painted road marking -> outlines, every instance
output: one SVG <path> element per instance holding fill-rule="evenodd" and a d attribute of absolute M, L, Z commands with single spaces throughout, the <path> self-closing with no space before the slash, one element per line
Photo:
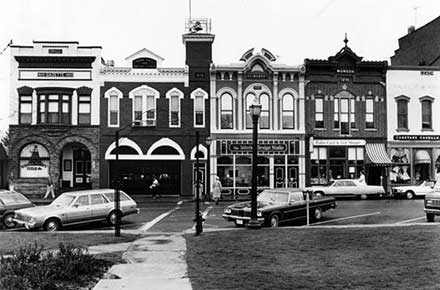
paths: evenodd
<path fill-rule="evenodd" d="M 426 218 L 424 217 L 426 216 L 421 216 L 423 217 L 420 217 L 412 219 L 402 221 L 395 223 L 397 224 L 401 224 L 411 222 L 422 219 Z"/>
<path fill-rule="evenodd" d="M 380 212 L 376 212 L 372 213 L 360 215 L 353 216 L 342 218 L 331 220 L 319 222 L 311 224 L 312 225 L 317 225 L 327 223 L 338 221 L 350 219 L 363 217 L 368 216 L 377 215 L 382 213 Z"/>
<path fill-rule="evenodd" d="M 136 230 L 138 230 L 142 232 L 145 231 L 147 231 L 156 224 L 169 215 L 174 212 L 178 210 L 183 203 L 183 201 L 179 201 L 178 203 L 177 201 L 177 206 L 173 209 L 160 215 L 154 219 L 152 221 L 148 222 L 141 227 Z"/>

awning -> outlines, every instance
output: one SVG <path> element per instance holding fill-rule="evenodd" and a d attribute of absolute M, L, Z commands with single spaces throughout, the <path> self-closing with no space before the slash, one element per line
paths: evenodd
<path fill-rule="evenodd" d="M 392 162 L 387 153 L 385 149 L 385 147 L 383 143 L 367 143 L 365 149 L 366 147 L 367 157 L 367 164 L 375 166 L 392 166 Z"/>
<path fill-rule="evenodd" d="M 414 162 L 416 164 L 430 164 L 431 162 L 431 158 L 429 154 L 426 150 L 417 150 L 415 155 Z"/>

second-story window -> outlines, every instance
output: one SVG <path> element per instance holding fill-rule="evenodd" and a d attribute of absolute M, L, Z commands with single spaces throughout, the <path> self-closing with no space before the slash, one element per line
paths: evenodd
<path fill-rule="evenodd" d="M 200 96 L 196 96 L 194 100 L 194 125 L 197 126 L 204 126 L 204 115 L 205 113 L 204 98 L 201 94 Z"/>
<path fill-rule="evenodd" d="M 340 133 L 343 135 L 347 135 L 350 134 L 350 129 L 356 127 L 355 118 L 355 104 L 354 97 L 349 93 L 345 91 L 342 91 L 335 96 L 334 103 L 334 129 L 340 129 Z"/>
<path fill-rule="evenodd" d="M 119 97 L 116 95 L 110 95 L 109 100 L 109 125 L 112 126 L 118 126 L 119 124 Z"/>
<path fill-rule="evenodd" d="M 233 99 L 231 94 L 227 93 L 226 93 L 221 96 L 220 107 L 220 119 L 221 117 L 220 124 L 220 128 L 223 129 L 232 129 L 233 127 Z"/>
<path fill-rule="evenodd" d="M 398 125 L 398 129 L 408 129 L 408 100 L 406 99 L 401 99 L 397 100 L 397 113 Z"/>
<path fill-rule="evenodd" d="M 260 122 L 259 120 L 260 125 L 260 129 L 269 129 L 270 127 L 270 112 L 269 95 L 268 95 L 264 93 L 260 95 L 260 103 L 262 107 L 261 109 Z"/>
<path fill-rule="evenodd" d="M 375 127 L 374 120 L 374 99 L 372 98 L 367 98 L 366 101 L 366 119 L 365 128 L 370 129 L 374 128 Z"/>
<path fill-rule="evenodd" d="M 135 95 L 134 97 L 133 114 L 134 114 L 133 119 L 135 121 L 142 121 L 143 109 L 143 101 L 142 103 L 143 97 L 140 95 Z"/>
<path fill-rule="evenodd" d="M 32 96 L 27 96 L 24 95 L 20 96 L 20 103 L 19 116 L 19 120 L 20 124 L 31 124 L 32 120 Z"/>
<path fill-rule="evenodd" d="M 323 102 L 323 98 L 321 97 L 316 97 L 315 102 L 315 128 L 324 128 L 324 115 Z"/>
<path fill-rule="evenodd" d="M 89 95 L 81 95 L 79 96 L 78 97 L 78 124 L 90 124 L 91 122 L 91 96 Z"/>
<path fill-rule="evenodd" d="M 48 94 L 40 94 L 38 97 L 38 123 L 51 124 L 71 124 L 71 95 L 64 94 L 60 93 L 50 93 Z"/>
<path fill-rule="evenodd" d="M 422 108 L 422 129 L 432 129 L 432 101 L 430 100 L 425 100 L 427 99 L 421 101 Z"/>
<path fill-rule="evenodd" d="M 252 117 L 250 114 L 250 106 L 256 102 L 256 97 L 254 94 L 250 93 L 246 95 L 246 129 L 252 129 L 253 127 L 252 121 Z"/>
<path fill-rule="evenodd" d="M 180 126 L 180 100 L 178 95 L 172 95 L 170 98 L 170 127 L 176 127 Z"/>
<path fill-rule="evenodd" d="M 155 96 L 151 95 L 147 95 L 146 100 L 146 118 L 147 124 L 155 124 L 156 122 L 156 100 Z"/>
<path fill-rule="evenodd" d="M 294 98 L 292 94 L 286 94 L 283 96 L 282 103 L 282 128 L 285 129 L 294 129 L 295 127 L 295 121 L 294 102 Z"/>

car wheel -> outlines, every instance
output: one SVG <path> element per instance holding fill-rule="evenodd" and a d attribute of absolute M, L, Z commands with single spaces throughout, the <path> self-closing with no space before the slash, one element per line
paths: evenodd
<path fill-rule="evenodd" d="M 360 199 L 365 200 L 369 197 L 365 194 L 361 194 L 363 195 L 360 195 Z"/>
<path fill-rule="evenodd" d="M 316 221 L 318 221 L 322 219 L 323 215 L 323 213 L 321 209 L 319 208 L 315 208 L 313 214 L 313 219 Z"/>
<path fill-rule="evenodd" d="M 280 220 L 279 215 L 275 214 L 274 214 L 270 216 L 269 221 L 269 226 L 272 227 L 277 227 L 279 226 L 279 222 Z"/>
<path fill-rule="evenodd" d="M 414 192 L 410 191 L 407 191 L 405 194 L 407 199 L 413 199 L 414 197 Z"/>
<path fill-rule="evenodd" d="M 47 220 L 44 225 L 44 229 L 47 231 L 54 232 L 59 230 L 61 226 L 60 221 L 58 219 L 52 218 L 48 220 Z"/>
<path fill-rule="evenodd" d="M 119 214 L 119 218 L 121 216 L 120 212 L 114 211 L 112 211 L 112 213 L 111 211 L 107 217 L 107 221 L 111 226 L 115 225 Z"/>
<path fill-rule="evenodd" d="M 3 216 L 3 221 L 2 221 L 5 228 L 12 228 L 16 226 L 16 223 L 11 219 L 14 217 L 14 213 L 12 212 L 8 213 Z"/>
<path fill-rule="evenodd" d="M 428 222 L 434 222 L 434 219 L 435 215 L 430 213 L 427 213 L 426 216 Z"/>

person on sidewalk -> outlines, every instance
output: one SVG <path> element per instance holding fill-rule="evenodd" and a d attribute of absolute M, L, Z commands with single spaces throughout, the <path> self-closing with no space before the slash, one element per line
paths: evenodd
<path fill-rule="evenodd" d="M 45 196 L 44 194 L 44 199 L 47 199 L 49 196 L 50 195 L 53 200 L 55 197 L 54 188 L 54 184 L 51 177 L 49 175 L 47 183 L 47 188 Z"/>
<path fill-rule="evenodd" d="M 14 187 L 15 183 L 14 176 L 12 172 L 11 173 L 8 179 L 8 183 L 9 191 L 13 191 L 11 192 L 15 191 Z"/>
<path fill-rule="evenodd" d="M 365 175 L 363 170 L 360 171 L 359 183 L 361 183 L 366 184 Z"/>
<path fill-rule="evenodd" d="M 219 201 L 221 194 L 222 185 L 220 181 L 218 176 L 216 176 L 213 185 L 213 198 L 216 203 L 217 206 Z"/>
<path fill-rule="evenodd" d="M 149 187 L 152 193 L 153 198 L 155 199 L 161 196 L 158 194 L 159 186 L 159 182 L 154 174 L 152 177 L 152 183 Z"/>

